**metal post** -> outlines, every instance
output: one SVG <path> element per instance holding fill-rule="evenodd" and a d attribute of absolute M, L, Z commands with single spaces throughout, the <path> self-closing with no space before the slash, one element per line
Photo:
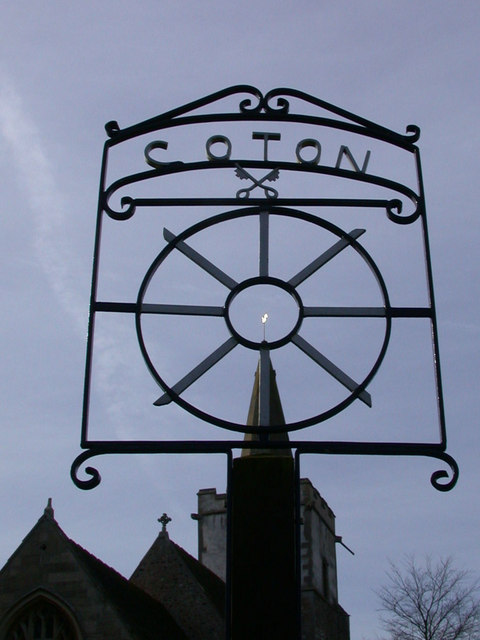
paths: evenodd
<path fill-rule="evenodd" d="M 293 458 L 261 455 L 237 458 L 233 460 L 231 495 L 232 507 L 231 640 L 243 640 L 249 638 L 298 640 L 296 581 L 295 570 L 296 561 L 295 550 L 295 475 Z"/>

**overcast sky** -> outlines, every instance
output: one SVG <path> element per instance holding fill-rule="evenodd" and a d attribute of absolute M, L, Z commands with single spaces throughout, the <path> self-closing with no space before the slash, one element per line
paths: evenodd
<path fill-rule="evenodd" d="M 425 459 L 308 456 L 301 467 L 337 515 L 337 532 L 355 552 L 355 557 L 338 547 L 339 601 L 350 615 L 352 640 L 368 639 L 380 632 L 374 590 L 380 586 L 389 559 L 397 561 L 405 554 L 453 556 L 457 564 L 479 575 L 478 370 L 479 343 L 478 248 L 479 51 L 480 5 L 474 0 L 453 3 L 444 1 L 286 2 L 167 1 L 44 3 L 21 0 L 3 5 L 0 14 L 0 117 L 2 344 L 0 479 L 0 566 L 5 562 L 44 510 L 48 498 L 52 496 L 57 520 L 70 537 L 128 577 L 153 540 L 160 525 L 155 521 L 165 510 L 173 519 L 168 528 L 172 538 L 196 556 L 196 526 L 189 514 L 196 511 L 196 490 L 207 487 L 225 488 L 225 465 L 222 457 L 192 456 L 103 457 L 94 461 L 102 476 L 101 486 L 87 493 L 74 487 L 68 470 L 79 449 L 87 320 L 97 196 L 105 122 L 115 120 L 125 127 L 232 84 L 252 84 L 264 92 L 280 86 L 300 89 L 401 133 L 411 123 L 419 125 L 437 307 L 449 452 L 460 464 L 460 480 L 452 493 L 434 491 L 428 479 L 443 464 Z M 106 332 L 99 381 L 101 427 L 118 437 L 132 437 L 139 414 L 120 389 L 129 355 L 118 351 Z M 171 428 L 188 426 L 188 413 L 168 412 Z M 394 409 L 388 426 L 401 439 L 403 422 Z M 410 278 L 410 258 L 397 261 L 398 274 Z M 377 389 L 392 389 L 399 382 L 388 372 Z M 132 264 L 145 259 L 138 244 L 126 257 Z M 406 389 L 399 387 L 399 412 L 410 400 Z M 144 392 L 149 408 L 156 397 L 150 388 Z M 249 380 L 242 381 L 248 398 L 254 365 Z M 412 386 L 422 399 L 422 380 Z M 111 291 L 122 290 L 120 275 Z"/>

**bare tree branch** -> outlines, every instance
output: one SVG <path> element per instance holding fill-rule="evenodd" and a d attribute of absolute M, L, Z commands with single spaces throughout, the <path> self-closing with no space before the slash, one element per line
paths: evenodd
<path fill-rule="evenodd" d="M 428 557 L 423 567 L 419 566 L 412 557 L 408 557 L 400 567 L 392 564 L 387 572 L 387 582 L 377 593 L 380 600 L 382 614 L 381 619 L 384 628 L 392 640 L 480 640 L 480 610 L 479 583 L 470 581 L 468 572 L 456 569 L 450 557 L 435 563 Z"/>

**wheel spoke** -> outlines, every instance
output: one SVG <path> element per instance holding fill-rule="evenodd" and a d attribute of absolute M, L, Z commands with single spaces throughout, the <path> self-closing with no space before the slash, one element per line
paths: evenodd
<path fill-rule="evenodd" d="M 229 289 L 233 289 L 237 284 L 237 282 L 208 260 L 184 242 L 180 241 L 176 243 L 175 248 L 177 249 L 201 268 Z M 170 242 L 176 239 L 176 236 L 171 232 L 165 228 L 164 229 L 163 234 L 166 241 Z"/>
<path fill-rule="evenodd" d="M 304 307 L 304 316 L 307 317 L 386 317 L 386 311 L 384 307 L 322 307 L 310 306 L 308 307 Z"/>
<path fill-rule="evenodd" d="M 181 315 L 204 316 L 224 316 L 224 308 L 216 306 L 182 305 L 164 304 L 157 304 L 143 303 L 141 306 L 141 313 L 146 314 L 160 314 Z"/>
<path fill-rule="evenodd" d="M 353 229 L 346 237 L 342 238 L 314 260 L 308 265 L 289 280 L 289 284 L 296 287 L 313 274 L 324 265 L 346 248 L 351 245 L 351 238 L 355 239 L 362 235 L 366 231 L 363 229 Z"/>
<path fill-rule="evenodd" d="M 231 337 L 214 351 L 193 369 L 183 378 L 172 387 L 172 391 L 179 395 L 184 391 L 204 374 L 217 363 L 226 355 L 238 344 L 235 338 Z M 168 404 L 173 400 L 168 393 L 165 393 L 153 403 L 156 406 L 160 406 Z"/>
<path fill-rule="evenodd" d="M 260 239 L 259 262 L 259 275 L 266 278 L 269 274 L 269 216 L 268 211 L 261 211 L 259 216 L 260 226 Z"/>
<path fill-rule="evenodd" d="M 302 338 L 297 334 L 292 338 L 292 342 L 302 351 L 345 387 L 352 392 L 358 387 L 357 383 L 326 357 L 317 350 L 308 342 Z M 357 397 L 370 407 L 372 406 L 372 402 L 370 394 L 365 389 Z"/>

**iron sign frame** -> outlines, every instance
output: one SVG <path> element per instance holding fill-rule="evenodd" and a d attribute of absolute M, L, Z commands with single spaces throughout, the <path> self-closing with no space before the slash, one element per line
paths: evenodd
<path fill-rule="evenodd" d="M 215 93 L 122 130 L 113 120 L 105 126 L 109 139 L 105 142 L 102 162 L 95 241 L 86 362 L 81 447 L 86 450 L 72 463 L 71 476 L 78 488 L 89 489 L 101 482 L 99 472 L 90 466 L 85 468 L 88 479 L 78 478 L 79 467 L 92 457 L 110 453 L 225 453 L 231 458 L 233 450 L 242 448 L 243 442 L 236 440 L 154 440 L 105 441 L 89 439 L 88 428 L 95 319 L 97 314 L 109 313 L 132 314 L 135 318 L 140 347 L 149 368 L 168 398 L 202 419 L 227 429 L 259 434 L 259 441 L 249 441 L 249 448 L 293 448 L 297 455 L 307 454 L 426 456 L 442 460 L 451 468 L 451 475 L 440 469 L 431 476 L 432 486 L 441 491 L 449 491 L 458 479 L 458 464 L 446 451 L 446 432 L 433 282 L 420 155 L 416 142 L 420 135 L 419 127 L 409 124 L 404 135 L 395 132 L 298 90 L 285 88 L 274 89 L 265 94 L 250 85 L 237 85 Z M 367 261 L 381 289 L 384 302 L 382 309 L 365 309 L 363 313 L 384 317 L 386 323 L 385 338 L 380 354 L 368 376 L 358 384 L 344 376 L 341 383 L 352 391 L 347 401 L 332 411 L 299 423 L 281 426 L 268 424 L 268 415 L 261 427 L 231 424 L 199 411 L 181 399 L 181 391 L 167 385 L 155 372 L 142 339 L 141 318 L 144 313 L 164 313 L 165 309 L 148 309 L 143 298 L 149 279 L 164 258 L 197 231 L 232 218 L 249 215 L 267 218 L 271 215 L 296 216 L 311 223 L 322 225 L 352 247 Z M 437 442 L 413 442 L 279 441 L 268 439 L 269 433 L 294 431 L 327 419 L 367 392 L 366 388 L 380 365 L 387 349 L 392 319 L 399 318 L 422 318 L 430 320 L 440 437 Z M 297 144 L 295 162 L 269 160 L 267 146 L 276 134 L 254 132 L 252 138 L 264 141 L 264 158 L 258 160 L 233 158 L 230 140 L 223 135 L 212 136 L 207 142 L 207 159 L 190 162 L 159 160 L 156 154 L 167 149 L 168 143 L 162 140 L 151 141 L 143 150 L 150 169 L 130 174 L 107 185 L 107 162 L 111 148 L 141 136 L 196 124 L 238 122 L 261 123 L 302 123 L 355 134 L 393 146 L 412 155 L 416 169 L 417 189 L 384 177 L 367 173 L 368 154 L 361 168 L 346 147 L 341 147 L 336 166 L 320 165 L 320 149 L 316 139 L 306 138 Z M 198 223 L 177 236 L 166 237 L 167 246 L 159 255 L 144 279 L 135 302 L 99 301 L 97 294 L 103 216 L 119 221 L 129 220 L 139 208 L 178 206 L 199 207 L 219 205 L 234 209 Z M 394 224 L 407 225 L 419 221 L 422 231 L 429 304 L 421 307 L 392 307 L 380 272 L 353 232 L 347 233 L 317 216 L 299 211 L 298 207 L 347 207 L 383 209 Z M 114 196 L 124 189 L 152 178 L 213 169 L 232 169 L 240 179 L 248 179 L 248 187 L 237 190 L 235 197 L 122 197 L 120 211 L 111 204 Z M 326 198 L 280 197 L 278 191 L 266 183 L 276 181 L 280 171 L 304 172 L 358 181 L 398 193 L 399 198 Z M 228 321 L 228 305 L 235 294 L 252 283 L 235 283 L 229 286 L 230 292 L 224 307 L 214 313 L 224 316 L 234 344 L 242 341 Z M 237 112 L 195 113 L 205 107 L 216 108 L 221 100 L 242 95 Z M 319 359 L 308 344 L 299 345 L 298 325 L 281 343 L 293 342 L 320 365 Z M 299 309 L 299 326 L 306 312 L 292 284 L 275 282 L 296 299 Z M 258 350 L 261 359 L 279 345 L 264 341 L 244 346 Z M 322 115 L 291 111 L 291 99 L 321 111 Z M 267 284 L 273 282 L 260 257 L 260 269 L 256 284 Z M 213 311 L 196 307 L 194 311 L 174 310 L 168 312 L 207 315 Z M 315 156 L 306 160 L 301 154 L 306 147 L 314 148 Z M 251 170 L 261 169 L 268 172 L 260 179 L 251 174 Z M 402 198 L 413 204 L 413 211 L 405 213 Z M 221 155 L 212 151 L 217 142 L 225 146 Z M 353 167 L 348 169 L 341 166 L 342 153 Z M 206 361 L 204 368 L 213 364 Z M 344 310 L 340 315 L 352 313 Z"/>

